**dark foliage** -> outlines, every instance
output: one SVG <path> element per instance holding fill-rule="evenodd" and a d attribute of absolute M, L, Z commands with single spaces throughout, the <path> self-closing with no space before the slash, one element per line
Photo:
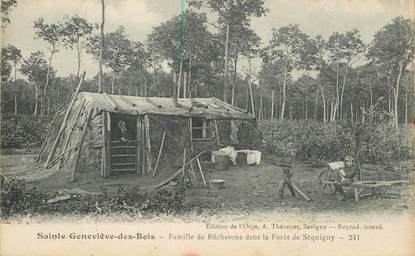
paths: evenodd
<path fill-rule="evenodd" d="M 46 134 L 48 127 L 48 120 L 46 117 L 42 118 L 35 117 L 33 116 L 19 115 L 3 114 L 1 122 L 1 148 L 4 149 L 15 148 L 19 149 L 37 147 L 41 145 Z"/>

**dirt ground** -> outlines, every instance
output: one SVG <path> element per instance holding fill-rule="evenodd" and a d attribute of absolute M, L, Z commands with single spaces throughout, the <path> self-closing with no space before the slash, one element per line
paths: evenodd
<path fill-rule="evenodd" d="M 218 171 L 211 168 L 205 168 L 205 175 L 207 180 L 216 179 L 225 179 L 225 188 L 216 190 L 205 188 L 192 188 L 187 191 L 184 204 L 186 208 L 193 209 L 194 213 L 205 212 L 246 215 L 259 211 L 266 212 L 277 212 L 295 214 L 334 213 L 376 213 L 383 212 L 400 213 L 405 212 L 412 208 L 414 195 L 414 162 L 407 162 L 395 163 L 394 166 L 402 166 L 397 172 L 381 166 L 364 165 L 364 180 L 410 180 L 410 185 L 398 185 L 386 188 L 380 188 L 374 196 L 355 202 L 351 191 L 345 190 L 349 198 L 345 201 L 338 201 L 335 195 L 322 191 L 317 180 L 319 174 L 324 167 L 309 163 L 302 163 L 289 158 L 278 158 L 270 156 L 266 156 L 259 166 L 232 166 L 224 171 Z M 156 178 L 138 176 L 134 174 L 113 176 L 105 179 L 95 174 L 85 171 L 79 175 L 76 182 L 69 183 L 70 172 L 62 171 L 37 169 L 33 162 L 34 154 L 8 154 L 1 156 L 1 172 L 7 177 L 37 179 L 33 181 L 42 191 L 54 192 L 64 189 L 78 188 L 90 192 L 100 192 L 103 188 L 115 191 L 121 187 L 128 189 L 137 188 L 150 189 L 177 170 L 165 171 L 166 167 Z M 279 199 L 277 188 L 282 176 L 282 163 L 290 163 L 294 174 L 292 178 L 296 185 L 312 199 L 309 203 L 300 196 L 292 197 L 287 190 L 283 199 Z"/>

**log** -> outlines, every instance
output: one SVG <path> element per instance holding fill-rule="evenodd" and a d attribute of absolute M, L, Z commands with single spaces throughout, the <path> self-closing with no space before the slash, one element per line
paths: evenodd
<path fill-rule="evenodd" d="M 145 123 L 146 140 L 147 146 L 147 164 L 146 173 L 148 173 L 152 171 L 152 157 L 151 144 L 150 137 L 149 120 L 148 115 L 145 115 L 145 119 L 144 117 Z"/>
<path fill-rule="evenodd" d="M 103 141 L 101 167 L 101 176 L 105 178 L 109 176 L 111 172 L 110 165 L 110 132 L 111 128 L 110 121 L 110 116 L 108 112 L 104 111 L 102 113 L 102 124 L 103 122 L 102 129 L 102 137 Z"/>
<path fill-rule="evenodd" d="M 56 150 L 61 137 L 66 127 L 66 124 L 69 114 L 73 107 L 78 94 L 85 77 L 86 72 L 83 72 L 82 76 L 74 94 L 68 107 L 66 110 L 66 112 L 59 131 L 52 146 L 51 150 L 45 163 L 45 167 L 48 166 L 49 163 L 55 153 Z"/>
<path fill-rule="evenodd" d="M 62 113 L 60 110 L 59 112 L 55 114 L 53 119 L 50 124 L 47 134 L 44 141 L 38 154 L 35 158 L 35 161 L 39 161 L 40 159 L 43 154 L 46 144 L 51 133 L 53 127 L 57 119 L 60 115 Z"/>
<path fill-rule="evenodd" d="M 83 143 L 85 139 L 87 132 L 88 125 L 91 119 L 93 111 L 91 110 L 89 113 L 87 118 L 84 123 L 82 136 L 78 146 L 77 149 L 77 153 L 75 161 L 75 166 L 72 173 L 70 182 L 74 182 L 75 180 L 75 175 L 79 165 L 79 162 L 82 150 Z"/>
<path fill-rule="evenodd" d="M 194 171 L 193 162 L 190 163 L 190 168 L 191 178 L 193 178 L 193 183 L 194 185 L 198 185 L 198 182 Z"/>
<path fill-rule="evenodd" d="M 182 170 L 182 174 L 184 178 L 185 176 L 185 171 L 186 163 L 185 165 L 186 161 L 186 148 L 184 148 L 183 155 L 183 163 L 182 167 L 183 165 Z"/>
<path fill-rule="evenodd" d="M 200 162 L 199 158 L 196 159 L 199 169 L 204 185 L 207 186 L 207 182 L 206 182 L 202 168 Z"/>
<path fill-rule="evenodd" d="M 85 100 L 84 100 L 78 112 L 75 120 L 73 126 L 72 126 L 67 138 L 65 142 L 64 147 L 62 151 L 63 152 L 65 152 L 69 143 L 69 141 L 76 126 L 81 114 L 85 104 Z M 59 164 L 58 170 L 62 167 L 63 159 L 64 158 L 62 158 Z"/>
<path fill-rule="evenodd" d="M 290 169 L 286 168 L 284 168 L 283 171 L 283 178 L 279 185 L 278 194 L 279 194 L 279 198 L 281 199 L 283 198 L 284 190 L 287 185 L 293 197 L 295 197 L 295 190 L 291 181 L 291 179 L 292 173 Z"/>
<path fill-rule="evenodd" d="M 139 117 L 137 117 L 136 128 L 136 171 L 137 173 L 141 173 L 142 171 L 142 167 L 141 162 L 142 152 L 141 147 L 142 149 L 142 143 L 143 143 L 141 139 L 142 137 L 141 132 L 142 134 L 142 125 L 141 118 Z"/>
<path fill-rule="evenodd" d="M 189 118 L 189 123 L 190 139 L 190 148 L 192 154 L 193 152 L 193 131 L 192 120 L 193 119 Z"/>
<path fill-rule="evenodd" d="M 219 131 L 216 119 L 214 119 L 214 123 L 215 127 L 216 135 L 218 143 L 218 146 L 220 146 L 220 142 Z"/>
<path fill-rule="evenodd" d="M 306 201 L 311 201 L 311 199 L 303 192 L 292 182 L 292 185 L 296 192 L 302 196 Z"/>
<path fill-rule="evenodd" d="M 68 149 L 66 150 L 56 157 L 50 161 L 49 165 L 45 168 L 50 168 L 55 162 L 56 161 L 59 159 L 61 159 L 62 162 L 62 160 L 64 155 L 68 152 L 72 150 L 73 149 Z"/>
<path fill-rule="evenodd" d="M 156 174 L 156 172 L 158 165 L 162 152 L 164 144 L 166 133 L 166 131 L 164 131 L 162 138 L 158 155 L 155 165 L 153 169 L 153 173 L 152 176 L 153 178 Z"/>
<path fill-rule="evenodd" d="M 146 170 L 146 165 L 147 157 L 146 150 L 145 133 L 145 129 L 144 120 L 141 119 L 141 152 L 142 156 L 141 159 L 142 169 L 141 173 L 144 174 L 145 174 Z"/>
<path fill-rule="evenodd" d="M 167 184 L 178 176 L 183 173 L 183 167 L 180 168 L 180 169 L 176 171 L 173 175 L 168 178 L 164 180 L 154 187 L 156 189 L 157 189 Z M 188 161 L 184 166 L 184 167 L 188 165 L 188 164 L 198 158 L 203 154 L 206 152 L 204 151 L 203 151 Z"/>

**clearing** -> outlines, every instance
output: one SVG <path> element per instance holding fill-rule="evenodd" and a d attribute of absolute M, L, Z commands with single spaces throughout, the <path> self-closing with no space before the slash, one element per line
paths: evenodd
<path fill-rule="evenodd" d="M 206 179 L 225 179 L 225 188 L 216 190 L 205 188 L 194 188 L 187 190 L 184 203 L 185 207 L 197 212 L 223 213 L 247 215 L 254 212 L 276 212 L 298 214 L 308 213 L 312 214 L 321 212 L 353 213 L 377 213 L 381 212 L 400 213 L 407 211 L 413 203 L 411 199 L 415 193 L 413 188 L 414 174 L 414 162 L 405 162 L 395 163 L 395 166 L 402 166 L 397 172 L 385 167 L 365 164 L 363 175 L 366 180 L 410 180 L 410 185 L 398 185 L 387 188 L 380 188 L 375 196 L 363 199 L 359 202 L 354 201 L 351 191 L 346 191 L 351 198 L 345 201 L 338 201 L 335 195 L 323 192 L 319 186 L 317 179 L 320 172 L 324 167 L 309 163 L 303 163 L 290 158 L 279 158 L 271 156 L 265 156 L 260 166 L 232 166 L 223 172 L 212 169 L 204 168 Z M 89 192 L 100 192 L 104 188 L 115 193 L 119 188 L 130 189 L 136 188 L 149 189 L 175 171 L 175 169 L 168 173 L 160 173 L 154 180 L 149 174 L 146 178 L 135 174 L 112 176 L 106 179 L 94 174 L 83 171 L 75 183 L 68 183 L 70 175 L 69 173 L 55 173 L 47 177 L 45 172 L 40 169 L 33 168 L 34 154 L 7 154 L 0 156 L 2 173 L 7 177 L 38 179 L 33 181 L 41 191 L 56 192 L 63 189 L 79 188 Z M 282 176 L 282 169 L 278 164 L 290 162 L 294 173 L 292 179 L 296 185 L 311 198 L 312 202 L 307 202 L 300 196 L 292 197 L 286 189 L 283 200 L 279 199 L 277 188 Z"/>

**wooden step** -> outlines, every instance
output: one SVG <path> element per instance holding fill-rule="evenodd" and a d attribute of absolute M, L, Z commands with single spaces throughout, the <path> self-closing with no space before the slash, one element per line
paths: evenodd
<path fill-rule="evenodd" d="M 136 169 L 135 168 L 131 169 L 133 168 L 127 168 L 125 169 L 112 169 L 112 172 L 115 174 L 117 174 L 125 172 L 136 172 Z"/>
<path fill-rule="evenodd" d="M 134 157 L 137 155 L 133 154 L 115 154 L 110 156 L 113 158 L 118 157 Z"/>
<path fill-rule="evenodd" d="M 137 147 L 135 146 L 130 146 L 126 145 L 120 146 L 115 146 L 111 145 L 110 148 L 112 149 L 127 148 L 134 149 Z"/>
<path fill-rule="evenodd" d="M 132 165 L 136 165 L 135 161 L 134 163 L 112 163 L 111 166 L 117 166 Z"/>
<path fill-rule="evenodd" d="M 123 142 L 115 140 L 116 141 L 111 141 L 111 143 L 130 143 L 134 142 L 134 143 L 137 141 L 133 140 L 128 140 L 127 142 Z"/>

